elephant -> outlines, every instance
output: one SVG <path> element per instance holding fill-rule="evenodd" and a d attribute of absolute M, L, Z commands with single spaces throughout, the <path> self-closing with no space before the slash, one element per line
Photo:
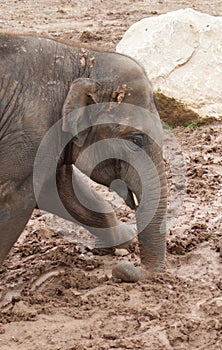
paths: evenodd
<path fill-rule="evenodd" d="M 138 233 L 141 261 L 141 272 L 139 276 L 146 278 L 150 273 L 161 271 L 164 267 L 166 244 L 166 220 L 167 190 L 165 169 L 162 151 L 162 128 L 156 105 L 152 86 L 143 68 L 133 58 L 114 52 L 106 52 L 90 48 L 83 48 L 76 44 L 32 35 L 16 35 L 3 32 L 0 36 L 0 165 L 0 265 L 2 263 L 25 227 L 36 205 L 42 209 L 58 215 L 68 220 L 74 221 L 87 228 L 96 238 L 97 246 L 117 247 L 132 240 Z M 114 183 L 116 192 L 123 197 L 127 205 L 136 210 L 137 232 L 129 225 L 118 220 L 114 211 L 106 201 L 86 185 L 80 173 L 84 173 L 95 181 L 108 187 Z"/>

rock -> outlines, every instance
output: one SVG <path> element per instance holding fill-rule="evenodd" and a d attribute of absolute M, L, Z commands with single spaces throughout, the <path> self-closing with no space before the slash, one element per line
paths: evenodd
<path fill-rule="evenodd" d="M 187 8 L 154 17 L 146 18 L 132 25 L 127 31 L 120 42 L 117 46 L 117 52 L 123 53 L 131 56 L 139 61 L 144 67 L 149 77 L 153 84 L 155 92 L 158 92 L 157 97 L 160 104 L 160 113 L 166 118 L 171 113 L 179 124 L 196 120 L 200 117 L 222 118 L 222 96 L 221 92 L 222 72 L 222 47 L 221 43 L 222 31 L 222 17 L 215 17 Z M 180 117 L 185 114 L 185 121 L 180 121 Z"/>

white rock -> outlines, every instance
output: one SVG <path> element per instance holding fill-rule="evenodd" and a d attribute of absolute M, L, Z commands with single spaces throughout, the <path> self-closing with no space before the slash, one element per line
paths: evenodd
<path fill-rule="evenodd" d="M 184 103 L 192 110 L 202 116 L 209 116 L 218 118 L 222 116 L 222 17 L 216 17 L 201 13 L 189 8 L 172 12 L 158 16 L 144 19 L 132 25 L 125 34 L 120 42 L 117 46 L 117 51 L 131 56 L 139 61 L 144 67 L 149 77 L 153 84 L 155 91 L 159 91 L 168 97 L 172 97 Z"/>

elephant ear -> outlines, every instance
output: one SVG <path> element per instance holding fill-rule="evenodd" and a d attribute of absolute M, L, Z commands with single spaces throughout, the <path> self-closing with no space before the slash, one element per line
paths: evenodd
<path fill-rule="evenodd" d="M 79 130 L 85 130 L 88 124 L 87 121 L 88 116 L 85 110 L 85 107 L 92 104 L 96 104 L 100 102 L 102 93 L 102 85 L 97 81 L 93 79 L 87 78 L 80 78 L 72 82 L 69 91 L 64 103 L 62 111 L 62 115 L 63 119 L 62 124 L 62 130 L 65 132 L 70 132 L 75 136 L 74 141 L 79 147 L 83 145 L 86 137 L 86 132 L 81 132 L 79 135 Z"/>

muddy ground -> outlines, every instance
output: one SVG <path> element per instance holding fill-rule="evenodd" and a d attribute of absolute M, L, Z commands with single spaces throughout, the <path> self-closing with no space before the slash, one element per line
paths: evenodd
<path fill-rule="evenodd" d="M 14 247 L 0 272 L 1 283 L 0 350 L 81 350 L 92 349 L 97 350 L 120 349 L 202 349 L 217 350 L 222 349 L 222 220 L 221 214 L 222 196 L 222 124 L 217 122 L 195 128 L 178 127 L 170 131 L 166 131 L 164 152 L 167 164 L 170 198 L 167 246 L 167 259 L 165 271 L 147 281 L 134 284 L 121 283 L 111 279 L 111 267 L 116 261 L 123 260 L 138 262 L 137 250 L 125 251 L 113 251 L 113 255 L 93 255 L 93 239 L 83 229 L 44 212 L 35 211 L 19 241 Z M 0 14 L 0 31 L 33 32 L 59 38 L 68 38 L 108 49 L 114 49 L 123 34 L 132 23 L 140 19 L 184 7 L 190 7 L 215 15 L 222 15 L 222 1 L 178 1 L 172 0 L 128 1 L 67 1 L 33 1 L 1 1 Z M 117 208 L 118 216 L 123 220 L 133 222 L 133 212 L 123 205 L 119 208 L 119 200 L 113 194 L 101 189 L 104 194 Z M 186 193 L 183 197 L 181 182 L 186 180 Z"/>

